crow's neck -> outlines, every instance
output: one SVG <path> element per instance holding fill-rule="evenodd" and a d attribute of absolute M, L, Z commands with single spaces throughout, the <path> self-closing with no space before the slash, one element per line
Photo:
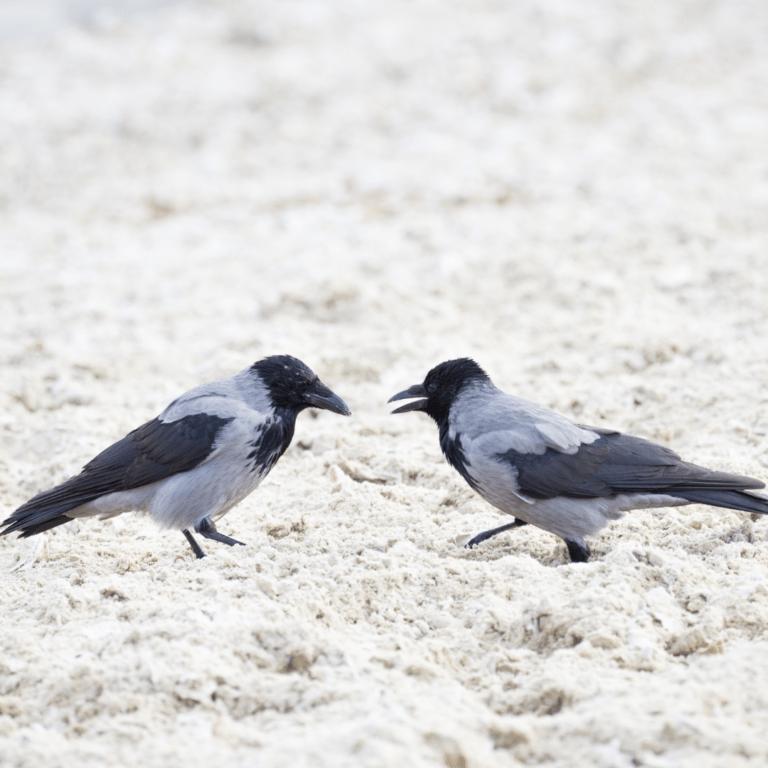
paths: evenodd
<path fill-rule="evenodd" d="M 478 490 L 476 485 L 469 472 L 469 468 L 470 464 L 467 460 L 461 444 L 461 437 L 457 432 L 451 437 L 447 416 L 444 420 L 438 423 L 440 444 L 443 453 L 451 466 L 456 469 L 471 487 L 476 491 Z"/>

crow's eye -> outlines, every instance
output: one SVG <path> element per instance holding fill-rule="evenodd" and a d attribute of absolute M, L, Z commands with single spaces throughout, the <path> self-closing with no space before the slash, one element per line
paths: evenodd
<path fill-rule="evenodd" d="M 427 385 L 427 390 L 430 395 L 435 393 L 437 389 L 437 386 L 434 382 Z"/>

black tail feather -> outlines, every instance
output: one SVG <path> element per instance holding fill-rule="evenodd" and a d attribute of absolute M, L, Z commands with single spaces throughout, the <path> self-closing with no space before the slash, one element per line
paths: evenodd
<path fill-rule="evenodd" d="M 62 514 L 35 524 L 27 524 L 21 523 L 7 530 L 2 532 L 3 534 L 12 532 L 18 528 L 23 528 L 19 538 L 26 538 L 38 534 L 55 527 L 72 521 L 72 518 Z"/>
<path fill-rule="evenodd" d="M 751 513 L 768 514 L 768 497 L 743 491 L 731 490 L 705 490 L 693 490 L 673 491 L 668 494 L 691 502 L 732 509 Z"/>
<path fill-rule="evenodd" d="M 55 497 L 53 492 L 58 492 L 61 486 L 42 493 L 25 503 L 3 521 L 4 530 L 0 531 L 0 535 L 5 535 L 19 530 L 22 537 L 28 537 L 65 523 L 71 520 L 65 513 L 81 505 L 84 501 L 77 497 L 64 500 Z"/>

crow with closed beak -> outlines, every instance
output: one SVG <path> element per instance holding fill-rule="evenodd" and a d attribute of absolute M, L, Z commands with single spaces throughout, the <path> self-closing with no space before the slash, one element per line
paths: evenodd
<path fill-rule="evenodd" d="M 92 459 L 79 474 L 26 502 L 5 520 L 1 536 L 18 530 L 23 539 L 81 517 L 99 516 L 106 519 L 129 511 L 144 511 L 163 528 L 181 529 L 197 558 L 206 556 L 191 531 L 230 546 L 243 543 L 218 532 L 214 523 L 258 486 L 292 441 L 297 415 L 309 406 L 350 416 L 350 409 L 303 362 L 286 354 L 264 358 L 236 375 L 201 384 L 174 400 L 159 416 L 136 429 Z"/>
<path fill-rule="evenodd" d="M 591 553 L 583 537 L 597 534 L 607 523 L 631 509 L 676 506 L 697 503 L 768 515 L 768 497 L 751 492 L 766 485 L 759 480 L 704 468 L 685 462 L 668 448 L 643 439 L 602 428 L 578 425 L 550 409 L 500 391 L 476 362 L 467 358 L 444 362 L 431 369 L 422 383 L 394 395 L 389 402 L 420 397 L 392 412 L 424 411 L 437 423 L 441 448 L 447 460 L 486 501 L 516 519 L 512 523 L 478 534 L 465 545 L 470 548 L 503 531 L 530 523 L 564 539 L 572 562 L 586 562 Z"/>

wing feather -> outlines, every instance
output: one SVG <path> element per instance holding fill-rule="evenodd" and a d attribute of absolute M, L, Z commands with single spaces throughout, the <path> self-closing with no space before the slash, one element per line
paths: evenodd
<path fill-rule="evenodd" d="M 510 464 L 516 471 L 520 492 L 534 498 L 544 499 L 562 495 L 577 498 L 605 497 L 624 493 L 654 493 L 671 494 L 702 490 L 745 490 L 765 487 L 759 480 L 706 469 L 684 461 L 670 449 L 652 442 L 620 433 L 600 430 L 600 437 L 592 443 L 581 445 L 575 453 L 569 454 L 549 448 L 541 455 L 524 454 L 511 449 L 497 454 L 497 460 Z"/>
<path fill-rule="evenodd" d="M 17 509 L 2 525 L 9 526 L 1 532 L 5 534 L 20 529 L 36 532 L 53 526 L 40 527 L 54 518 L 106 494 L 138 488 L 194 468 L 207 459 L 215 449 L 216 441 L 222 430 L 233 419 L 199 413 L 168 422 L 155 418 L 133 431 L 88 462 L 80 473 L 54 488 L 37 495 Z"/>

